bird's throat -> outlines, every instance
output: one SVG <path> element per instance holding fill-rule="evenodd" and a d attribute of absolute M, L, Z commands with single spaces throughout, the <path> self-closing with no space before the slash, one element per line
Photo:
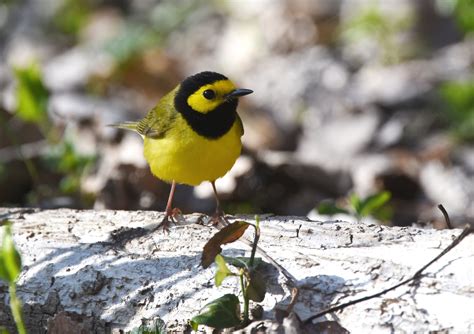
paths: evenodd
<path fill-rule="evenodd" d="M 208 139 L 218 139 L 228 132 L 232 127 L 236 119 L 237 100 L 235 99 L 222 104 L 214 110 L 204 114 L 194 110 L 187 105 L 176 106 L 177 111 L 181 114 L 191 128 L 200 135 Z"/>

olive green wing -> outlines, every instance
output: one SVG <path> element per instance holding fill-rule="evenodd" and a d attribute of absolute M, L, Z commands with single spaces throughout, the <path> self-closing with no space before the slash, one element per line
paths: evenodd
<path fill-rule="evenodd" d="M 137 126 L 136 131 L 143 136 L 155 139 L 163 138 L 171 126 L 173 120 L 172 119 L 169 112 L 166 112 L 166 108 L 160 108 L 160 106 L 156 106 L 141 120 L 138 122 Z"/>
<path fill-rule="evenodd" d="M 163 138 L 168 130 L 172 127 L 175 121 L 177 113 L 174 107 L 174 99 L 175 91 L 173 91 L 162 98 L 154 108 L 148 112 L 148 114 L 141 120 L 134 122 L 127 122 L 110 125 L 112 126 L 137 132 L 144 137 L 147 137 L 155 139 Z"/>

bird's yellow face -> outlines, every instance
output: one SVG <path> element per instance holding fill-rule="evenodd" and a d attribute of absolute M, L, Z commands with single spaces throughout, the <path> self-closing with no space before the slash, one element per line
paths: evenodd
<path fill-rule="evenodd" d="M 216 109 L 216 108 L 228 100 L 229 94 L 236 90 L 235 86 L 228 78 L 223 80 L 219 80 L 212 83 L 204 85 L 197 90 L 189 96 L 187 100 L 187 104 L 195 111 L 205 114 Z"/>
<path fill-rule="evenodd" d="M 238 103 L 238 98 L 253 93 L 248 89 L 239 89 L 226 77 L 219 73 L 206 71 L 197 74 L 187 78 L 177 87 L 174 98 L 174 106 L 176 110 L 185 120 L 190 127 L 198 134 L 209 139 L 216 139 L 222 136 L 231 129 L 238 116 L 236 111 Z"/>

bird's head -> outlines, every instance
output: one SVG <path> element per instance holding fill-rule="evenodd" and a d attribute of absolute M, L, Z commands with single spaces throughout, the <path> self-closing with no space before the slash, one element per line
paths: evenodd
<path fill-rule="evenodd" d="M 175 97 L 175 105 L 178 111 L 182 112 L 186 110 L 203 114 L 207 114 L 211 112 L 219 112 L 219 110 L 227 111 L 231 110 L 235 112 L 238 102 L 238 97 L 250 94 L 254 91 L 247 89 L 238 89 L 228 78 L 221 74 L 207 71 L 196 74 L 187 78 L 180 84 Z"/>

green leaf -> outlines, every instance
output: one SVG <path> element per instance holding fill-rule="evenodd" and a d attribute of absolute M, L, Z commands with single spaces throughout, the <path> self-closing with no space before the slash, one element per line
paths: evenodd
<path fill-rule="evenodd" d="M 228 225 L 215 234 L 206 244 L 203 249 L 201 261 L 202 267 L 207 268 L 213 262 L 217 254 L 220 254 L 222 250 L 221 245 L 227 244 L 235 241 L 239 239 L 244 233 L 250 224 L 244 221 L 237 221 L 233 223 Z"/>
<path fill-rule="evenodd" d="M 4 327 L 0 327 L 0 334 L 9 334 L 8 330 Z"/>
<path fill-rule="evenodd" d="M 251 271 L 250 274 L 249 281 L 249 285 L 248 285 L 246 290 L 246 294 L 249 299 L 254 301 L 257 302 L 262 302 L 264 299 L 266 292 L 266 285 L 265 281 L 263 277 L 259 272 L 255 271 Z"/>
<path fill-rule="evenodd" d="M 319 214 L 327 215 L 344 214 L 349 214 L 348 210 L 347 210 L 343 208 L 339 207 L 333 203 L 325 201 L 323 201 L 318 205 L 317 210 Z"/>
<path fill-rule="evenodd" d="M 451 129 L 460 139 L 468 141 L 474 141 L 474 80 L 470 80 L 468 81 L 453 81 L 445 83 L 440 87 L 439 92 L 445 103 L 445 105 L 442 110 L 444 117 L 449 124 Z"/>
<path fill-rule="evenodd" d="M 260 219 L 259 215 L 255 215 L 254 220 L 255 218 L 256 223 L 255 224 L 256 229 L 258 230 L 260 227 Z"/>
<path fill-rule="evenodd" d="M 360 211 L 361 213 L 361 200 L 359 196 L 357 194 L 353 193 L 352 193 L 349 198 L 349 202 L 351 206 L 357 215 L 361 216 Z"/>
<path fill-rule="evenodd" d="M 215 262 L 217 266 L 217 270 L 215 274 L 215 284 L 218 288 L 222 283 L 222 282 L 226 277 L 235 275 L 233 274 L 227 266 L 224 258 L 219 254 L 215 256 Z"/>
<path fill-rule="evenodd" d="M 59 173 L 64 175 L 59 184 L 59 188 L 63 194 L 72 194 L 80 191 L 80 185 L 83 174 L 88 167 L 94 163 L 96 157 L 91 155 L 83 155 L 77 151 L 72 141 L 67 139 L 52 147 L 52 148 L 48 155 L 44 158 L 44 162 L 49 169 L 56 173 Z"/>
<path fill-rule="evenodd" d="M 200 314 L 194 317 L 190 321 L 193 330 L 197 331 L 199 325 L 204 325 L 219 329 L 237 326 L 241 322 L 240 313 L 240 303 L 238 297 L 233 294 L 227 294 L 207 304 L 203 309 Z"/>
<path fill-rule="evenodd" d="M 52 152 L 47 157 L 46 161 L 49 167 L 56 171 L 63 173 L 79 173 L 90 164 L 94 162 L 95 158 L 94 156 L 82 155 L 78 152 L 74 146 L 74 143 L 68 140 L 66 140 L 53 147 Z"/>
<path fill-rule="evenodd" d="M 147 25 L 141 25 L 136 23 L 128 23 L 123 25 L 120 32 L 105 43 L 105 49 L 117 62 L 122 64 L 125 63 L 144 50 L 153 46 L 158 45 L 162 42 L 162 36 Z"/>
<path fill-rule="evenodd" d="M 474 30 L 474 2 L 471 0 L 455 0 L 455 17 L 458 24 L 466 33 L 473 32 Z"/>
<path fill-rule="evenodd" d="M 42 81 L 41 77 L 41 73 L 38 65 L 34 63 L 28 67 L 22 68 L 15 68 L 14 72 L 17 82 L 16 94 L 17 104 L 17 115 L 24 121 L 36 123 L 40 123 L 47 119 L 47 106 L 49 98 L 49 93 Z"/>
<path fill-rule="evenodd" d="M 9 274 L 6 268 L 4 257 L 2 253 L 0 251 L 0 279 L 4 280 L 8 282 L 10 282 L 10 279 Z"/>
<path fill-rule="evenodd" d="M 61 2 L 61 6 L 57 10 L 56 15 L 53 15 L 52 22 L 57 29 L 67 34 L 70 34 L 75 36 L 79 34 L 81 30 L 87 23 L 91 15 L 92 11 L 91 5 L 91 1 L 84 1 L 66 0 Z"/>
<path fill-rule="evenodd" d="M 444 83 L 440 88 L 440 94 L 447 104 L 457 112 L 461 114 L 463 110 L 470 109 L 474 106 L 474 81 L 452 81 Z"/>
<path fill-rule="evenodd" d="M 391 220 L 393 216 L 394 211 L 392 207 L 387 205 L 380 208 L 373 213 L 372 214 L 373 217 L 380 221 L 384 221 L 386 222 Z"/>
<path fill-rule="evenodd" d="M 7 223 L 4 227 L 4 231 L 2 243 L 0 247 L 0 278 L 12 284 L 17 278 L 21 271 L 21 259 L 20 255 L 15 247 L 12 235 L 11 228 L 11 224 Z"/>
<path fill-rule="evenodd" d="M 232 257 L 222 256 L 227 264 L 240 268 L 248 269 L 249 267 L 250 261 L 250 257 Z M 262 258 L 254 258 L 254 261 L 253 268 L 256 268 L 265 262 L 263 262 Z"/>
<path fill-rule="evenodd" d="M 75 175 L 65 175 L 61 180 L 59 184 L 59 188 L 63 194 L 72 194 L 76 192 L 80 189 L 80 178 Z"/>
<path fill-rule="evenodd" d="M 371 215 L 381 208 L 384 205 L 390 200 L 391 196 L 390 192 L 384 191 L 370 196 L 363 200 L 360 206 L 359 212 L 358 212 L 361 217 L 365 217 Z"/>

